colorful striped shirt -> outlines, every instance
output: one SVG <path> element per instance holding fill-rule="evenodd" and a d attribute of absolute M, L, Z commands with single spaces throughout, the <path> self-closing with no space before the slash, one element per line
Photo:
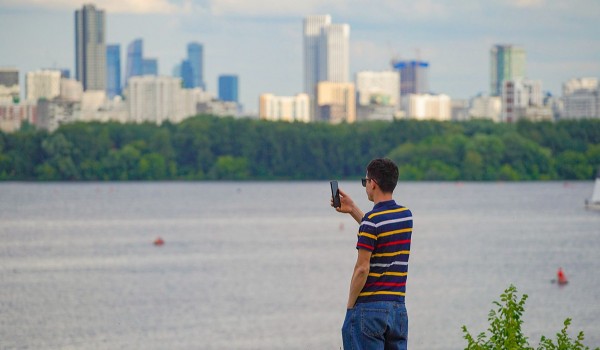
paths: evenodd
<path fill-rule="evenodd" d="M 408 269 L 408 264 L 413 223 L 411 211 L 407 208 L 397 205 L 394 200 L 377 203 L 372 210 L 364 215 L 359 228 L 357 249 L 365 249 L 371 251 L 370 270 L 367 280 L 357 299 L 357 303 L 380 301 L 391 301 L 404 302 Z"/>

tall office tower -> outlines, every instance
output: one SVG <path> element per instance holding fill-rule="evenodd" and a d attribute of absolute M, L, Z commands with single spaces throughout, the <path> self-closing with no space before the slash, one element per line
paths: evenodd
<path fill-rule="evenodd" d="M 304 56 L 304 92 L 314 99 L 316 92 L 316 84 L 318 83 L 320 75 L 319 72 L 319 54 L 321 35 L 321 29 L 331 24 L 331 17 L 328 15 L 313 15 L 305 18 L 303 22 L 303 34 Z"/>
<path fill-rule="evenodd" d="M 238 75 L 220 75 L 218 78 L 218 94 L 219 100 L 239 103 L 238 98 L 239 89 L 238 80 Z"/>
<path fill-rule="evenodd" d="M 400 95 L 403 96 L 409 94 L 425 94 L 429 92 L 428 75 L 429 67 L 429 63 L 425 61 L 415 60 L 401 61 L 403 60 L 394 60 L 392 63 L 393 68 L 400 72 Z"/>
<path fill-rule="evenodd" d="M 525 79 L 526 53 L 524 49 L 516 46 L 508 45 L 495 45 L 490 52 L 490 95 L 495 96 L 500 96 L 502 92 L 502 87 L 505 80 Z"/>
<path fill-rule="evenodd" d="M 192 42 L 187 45 L 187 60 L 191 66 L 192 74 L 192 87 L 199 87 L 206 91 L 206 86 L 204 80 L 204 71 L 203 48 L 202 44 L 196 42 Z"/>
<path fill-rule="evenodd" d="M 103 10 L 97 10 L 93 4 L 83 5 L 83 9 L 75 11 L 75 53 L 76 79 L 82 83 L 84 90 L 100 90 L 104 91 L 106 88 L 106 56 L 105 33 L 105 14 Z"/>
<path fill-rule="evenodd" d="M 189 60 L 183 60 L 179 67 L 179 73 L 175 76 L 177 76 L 181 77 L 182 81 L 182 86 L 187 89 L 191 89 L 194 88 L 194 78 L 193 69 L 191 64 Z"/>
<path fill-rule="evenodd" d="M 19 100 L 20 96 L 19 71 L 15 68 L 0 68 L 0 103 L 5 102 L 15 102 Z"/>
<path fill-rule="evenodd" d="M 127 55 L 126 78 L 126 84 L 132 76 L 138 76 L 142 75 L 143 69 L 143 39 L 136 39 L 128 45 L 127 50 Z"/>
<path fill-rule="evenodd" d="M 113 45 L 107 45 L 106 57 L 107 67 L 107 90 L 106 88 L 107 96 L 112 99 L 116 96 L 121 95 L 121 74 L 120 51 L 120 45 L 115 44 Z"/>
<path fill-rule="evenodd" d="M 158 60 L 156 59 L 143 59 L 142 62 L 142 74 L 140 75 L 158 75 Z"/>
<path fill-rule="evenodd" d="M 350 27 L 346 24 L 332 24 L 322 28 L 319 43 L 319 63 L 318 67 L 319 73 L 319 81 L 328 81 L 340 83 L 345 83 L 349 82 L 349 41 Z"/>

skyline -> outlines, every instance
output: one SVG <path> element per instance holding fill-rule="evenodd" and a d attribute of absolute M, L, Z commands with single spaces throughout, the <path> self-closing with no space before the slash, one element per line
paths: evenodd
<path fill-rule="evenodd" d="M 26 72 L 44 68 L 68 68 L 74 77 L 75 53 L 74 12 L 85 3 L 92 3 L 98 8 L 106 11 L 106 43 L 121 45 L 121 76 L 125 75 L 126 47 L 137 38 L 144 39 L 144 55 L 158 59 L 159 74 L 171 76 L 173 67 L 185 59 L 187 43 L 195 41 L 204 45 L 204 73 L 207 90 L 218 96 L 218 75 L 234 74 L 240 77 L 240 101 L 248 112 L 257 113 L 259 94 L 294 95 L 303 92 L 303 58 L 302 21 L 306 16 L 314 14 L 330 14 L 336 23 L 350 24 L 350 77 L 353 82 L 357 71 L 390 69 L 391 58 L 421 59 L 430 63 L 429 82 L 431 92 L 448 94 L 453 98 L 469 98 L 481 93 L 489 93 L 490 77 L 490 49 L 497 44 L 510 44 L 522 47 L 527 53 L 526 78 L 542 81 L 543 90 L 560 96 L 562 83 L 571 78 L 600 76 L 600 30 L 596 22 L 600 16 L 600 2 L 592 0 L 578 0 L 565 4 L 554 1 L 532 0 L 492 1 L 484 3 L 473 1 L 382 1 L 376 6 L 364 0 L 330 1 L 325 4 L 312 0 L 301 3 L 265 0 L 176 0 L 109 0 L 85 1 L 59 0 L 49 4 L 34 0 L 0 0 L 0 66 L 19 68 L 21 87 Z"/>

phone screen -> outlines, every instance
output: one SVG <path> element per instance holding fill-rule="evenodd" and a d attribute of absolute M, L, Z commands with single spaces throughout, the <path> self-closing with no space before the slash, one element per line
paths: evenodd
<path fill-rule="evenodd" d="M 332 196 L 333 200 L 333 205 L 336 209 L 337 208 L 341 207 L 341 202 L 339 194 L 338 186 L 338 182 L 334 180 L 332 181 L 330 181 Z"/>

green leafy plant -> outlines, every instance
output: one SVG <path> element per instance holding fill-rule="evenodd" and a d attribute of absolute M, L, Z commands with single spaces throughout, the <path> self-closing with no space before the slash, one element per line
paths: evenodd
<path fill-rule="evenodd" d="M 519 300 L 517 296 L 517 288 L 511 284 L 500 297 L 500 302 L 496 301 L 492 302 L 497 306 L 496 310 L 492 309 L 489 314 L 488 319 L 490 325 L 488 329 L 489 335 L 484 332 L 480 333 L 475 339 L 468 331 L 465 325 L 462 326 L 464 337 L 468 342 L 466 350 L 535 350 L 529 345 L 527 337 L 523 335 L 522 330 L 524 307 L 525 302 L 528 297 L 525 293 Z M 584 332 L 579 332 L 577 338 L 573 340 L 567 332 L 568 327 L 571 323 L 571 319 L 567 318 L 564 323 L 564 327 L 560 332 L 556 334 L 556 343 L 544 336 L 541 337 L 540 343 L 536 350 L 589 350 L 589 347 L 583 346 Z M 600 350 L 599 347 L 594 350 Z"/>

